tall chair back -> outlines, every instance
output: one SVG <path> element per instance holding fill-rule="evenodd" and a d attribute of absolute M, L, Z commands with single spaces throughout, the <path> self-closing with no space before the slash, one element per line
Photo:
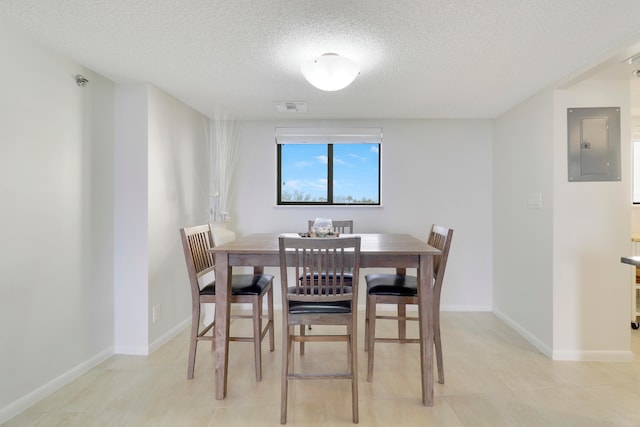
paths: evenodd
<path fill-rule="evenodd" d="M 433 224 L 428 240 L 428 244 L 441 250 L 442 251 L 442 255 L 435 257 L 433 268 L 435 281 L 434 282 L 433 292 L 434 298 L 434 313 L 440 311 L 440 301 L 443 282 L 453 234 L 453 230 L 445 227 Z M 439 323 L 439 315 L 437 315 L 438 321 Z"/>
<path fill-rule="evenodd" d="M 212 238 L 209 225 L 205 224 L 181 229 L 180 231 L 183 248 L 190 284 L 192 299 L 192 306 L 200 305 L 200 288 L 199 281 L 201 277 L 215 269 L 213 254 L 209 251 L 213 246 Z"/>

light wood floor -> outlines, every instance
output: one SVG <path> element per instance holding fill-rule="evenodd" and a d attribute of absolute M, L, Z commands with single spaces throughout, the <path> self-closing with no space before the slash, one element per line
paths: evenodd
<path fill-rule="evenodd" d="M 457 313 L 443 312 L 442 319 L 446 384 L 435 384 L 435 407 L 423 407 L 420 402 L 419 357 L 418 347 L 413 344 L 377 344 L 374 382 L 366 382 L 366 354 L 362 349 L 363 319 L 360 315 L 359 373 L 360 426 L 555 426 L 640 426 L 640 361 L 612 363 L 590 362 L 554 362 L 539 353 L 517 334 L 490 313 Z M 252 345 L 247 343 L 231 343 L 228 395 L 224 401 L 214 399 L 214 354 L 207 342 L 199 346 L 194 380 L 186 380 L 186 362 L 188 350 L 188 330 L 148 357 L 117 355 L 9 421 L 4 426 L 279 426 L 281 345 L 280 338 L 280 317 L 276 322 L 276 352 L 269 352 L 267 342 L 263 343 L 263 381 L 255 382 Z M 288 426 L 352 426 L 349 381 L 294 381 L 290 387 Z M 302 362 L 309 369 L 324 365 L 329 357 L 341 358 L 337 362 L 347 364 L 344 344 L 316 344 L 309 345 Z M 640 331 L 632 331 L 634 352 L 640 354 Z M 393 331 L 392 323 L 379 321 L 378 331 Z M 231 328 L 244 328 L 243 321 L 235 320 Z"/>

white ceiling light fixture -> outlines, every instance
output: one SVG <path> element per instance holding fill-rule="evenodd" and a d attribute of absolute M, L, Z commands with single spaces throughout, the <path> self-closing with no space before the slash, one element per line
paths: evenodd
<path fill-rule="evenodd" d="M 326 53 L 322 55 L 306 62 L 301 65 L 301 70 L 307 81 L 317 88 L 326 91 L 336 91 L 344 88 L 353 82 L 360 72 L 360 66 L 354 61 L 350 59 L 334 53 Z"/>

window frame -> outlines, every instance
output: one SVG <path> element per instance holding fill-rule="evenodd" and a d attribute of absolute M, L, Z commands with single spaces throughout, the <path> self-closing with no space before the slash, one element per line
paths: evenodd
<path fill-rule="evenodd" d="M 363 206 L 376 207 L 381 205 L 381 170 L 382 128 L 333 129 L 280 128 L 276 128 L 277 163 L 276 202 L 277 206 Z M 282 145 L 314 144 L 327 146 L 327 201 L 282 201 Z M 334 145 L 339 144 L 364 144 L 376 144 L 378 149 L 377 164 L 377 203 L 364 203 L 334 202 L 334 191 L 333 187 L 334 177 Z"/>

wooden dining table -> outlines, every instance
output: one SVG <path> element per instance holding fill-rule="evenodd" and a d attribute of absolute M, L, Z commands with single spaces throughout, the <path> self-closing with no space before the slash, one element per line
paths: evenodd
<path fill-rule="evenodd" d="M 432 326 L 433 310 L 433 257 L 442 254 L 440 250 L 427 244 L 425 240 L 421 240 L 408 234 L 357 234 L 361 239 L 360 268 L 417 268 L 419 305 L 419 317 L 422 401 L 425 406 L 433 406 L 433 387 L 434 383 L 433 366 L 433 330 Z M 215 367 L 216 379 L 216 399 L 224 399 L 227 393 L 230 310 L 230 278 L 233 266 L 253 266 L 255 272 L 260 273 L 265 266 L 274 267 L 279 266 L 279 253 L 278 240 L 279 236 L 298 236 L 297 233 L 259 233 L 247 235 L 211 249 L 215 257 L 216 285 L 215 335 L 216 357 Z M 228 286 L 221 286 L 224 282 Z"/>

